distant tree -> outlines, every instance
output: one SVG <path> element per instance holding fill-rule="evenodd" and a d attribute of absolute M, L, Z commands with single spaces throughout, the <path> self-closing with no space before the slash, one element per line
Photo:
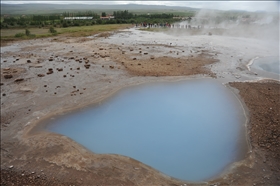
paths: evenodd
<path fill-rule="evenodd" d="M 103 11 L 101 16 L 103 17 L 106 17 L 106 13 L 104 12 Z"/>
<path fill-rule="evenodd" d="M 28 36 L 30 35 L 30 32 L 27 28 L 25 31 L 25 35 Z"/>
<path fill-rule="evenodd" d="M 69 27 L 68 26 L 67 22 L 64 22 L 62 26 L 65 28 L 65 27 Z"/>
<path fill-rule="evenodd" d="M 52 27 L 50 27 L 49 30 L 49 32 L 53 34 L 57 33 L 57 31 Z"/>
<path fill-rule="evenodd" d="M 102 24 L 102 20 L 100 19 L 98 19 L 97 22 L 97 24 Z"/>

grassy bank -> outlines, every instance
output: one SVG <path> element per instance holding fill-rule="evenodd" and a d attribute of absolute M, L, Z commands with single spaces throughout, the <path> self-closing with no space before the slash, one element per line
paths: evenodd
<path fill-rule="evenodd" d="M 133 26 L 130 24 L 112 24 L 110 25 L 103 25 L 83 26 L 77 27 L 57 28 L 53 28 L 57 31 L 56 35 L 65 35 L 73 37 L 86 36 L 88 36 L 103 32 L 107 32 L 122 29 Z M 16 34 L 21 33 L 25 34 L 25 29 L 1 29 L 1 40 L 16 40 L 34 38 L 49 37 L 54 35 L 49 32 L 49 27 L 45 27 L 43 28 L 28 28 L 31 34 L 31 36 L 15 37 Z"/>

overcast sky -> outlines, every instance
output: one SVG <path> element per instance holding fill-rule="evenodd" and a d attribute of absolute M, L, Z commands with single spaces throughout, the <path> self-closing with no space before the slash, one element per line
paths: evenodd
<path fill-rule="evenodd" d="M 131 4 L 131 3 L 135 4 L 152 5 L 159 5 L 176 6 L 180 6 L 196 8 L 204 8 L 224 10 L 236 10 L 259 11 L 273 11 L 275 12 L 280 10 L 280 5 L 279 1 L 240 1 L 242 0 L 236 1 L 231 1 L 227 0 L 221 1 L 170 1 L 17 1 L 5 0 L 1 0 L 1 4 L 5 3 L 6 4 L 12 4 L 35 3 L 39 3 L 62 4 L 111 4 L 109 5 L 116 4 Z"/>

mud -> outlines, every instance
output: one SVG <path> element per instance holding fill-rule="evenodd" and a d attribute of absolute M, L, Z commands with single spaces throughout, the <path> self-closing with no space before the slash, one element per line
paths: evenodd
<path fill-rule="evenodd" d="M 280 185 L 279 168 L 279 133 L 279 80 L 269 81 L 260 81 L 264 77 L 249 70 L 246 66 L 250 60 L 256 57 L 277 55 L 277 48 L 272 47 L 268 50 L 269 42 L 251 38 L 247 38 L 212 35 L 175 36 L 162 33 L 153 33 L 141 31 L 133 28 L 98 37 L 84 38 L 56 37 L 9 43 L 1 48 L 1 184 L 6 185 L 146 185 L 175 185 L 194 184 L 171 178 L 142 163 L 127 157 L 116 155 L 99 155 L 91 152 L 67 137 L 45 131 L 43 125 L 39 125 L 44 119 L 73 110 L 93 105 L 106 98 L 123 87 L 151 82 L 164 81 L 173 81 L 200 77 L 214 78 L 230 87 L 243 103 L 245 109 L 247 109 L 248 123 L 247 122 L 249 149 L 248 156 L 243 160 L 234 164 L 219 177 L 207 182 L 195 183 L 199 185 Z M 5 79 L 4 75 L 13 75 Z"/>

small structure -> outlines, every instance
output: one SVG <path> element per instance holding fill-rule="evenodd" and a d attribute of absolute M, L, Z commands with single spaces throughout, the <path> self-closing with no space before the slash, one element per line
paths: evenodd
<path fill-rule="evenodd" d="M 101 21 L 102 20 L 107 20 L 114 19 L 114 16 L 110 15 L 104 17 L 100 16 Z"/>
<path fill-rule="evenodd" d="M 64 17 L 64 20 L 82 20 L 93 19 L 93 17 Z"/>

